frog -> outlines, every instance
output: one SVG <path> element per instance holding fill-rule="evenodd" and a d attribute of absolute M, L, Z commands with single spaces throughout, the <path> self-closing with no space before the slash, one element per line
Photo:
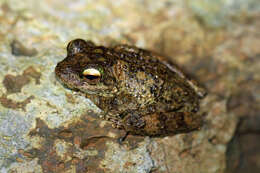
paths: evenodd
<path fill-rule="evenodd" d="M 65 87 L 81 93 L 93 102 L 101 111 L 100 118 L 111 122 L 112 127 L 123 130 L 128 134 L 147 136 L 168 136 L 183 133 L 187 133 L 201 128 L 203 120 L 203 116 L 199 111 L 200 101 L 204 98 L 207 93 L 205 88 L 200 86 L 197 81 L 188 77 L 180 67 L 179 67 L 167 57 L 152 51 L 125 44 L 120 44 L 108 47 L 96 44 L 89 40 L 77 38 L 69 42 L 67 46 L 67 56 L 62 61 L 58 62 L 55 68 L 56 77 L 61 83 Z"/>

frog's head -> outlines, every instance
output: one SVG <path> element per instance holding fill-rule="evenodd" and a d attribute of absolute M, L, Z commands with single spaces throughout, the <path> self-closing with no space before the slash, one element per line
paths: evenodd
<path fill-rule="evenodd" d="M 68 44 L 67 49 L 67 57 L 62 61 L 57 64 L 55 71 L 57 77 L 63 84 L 69 88 L 80 91 L 84 93 L 98 95 L 106 97 L 110 97 L 114 95 L 118 92 L 117 80 L 115 76 L 113 64 L 116 64 L 113 56 L 108 53 L 106 48 L 99 46 L 95 46 L 94 43 L 80 39 L 75 39 Z"/>

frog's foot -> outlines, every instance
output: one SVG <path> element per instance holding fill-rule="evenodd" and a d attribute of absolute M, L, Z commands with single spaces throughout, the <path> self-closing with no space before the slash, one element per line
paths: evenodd
<path fill-rule="evenodd" d="M 107 114 L 103 113 L 105 114 L 100 114 L 99 118 L 103 119 L 104 120 L 113 122 L 117 121 L 115 117 L 112 117 Z"/>
<path fill-rule="evenodd" d="M 117 140 L 120 145 L 122 145 L 122 144 L 125 140 L 129 134 L 129 132 L 126 132 L 124 136 L 119 137 Z"/>
<path fill-rule="evenodd" d="M 102 112 L 99 114 L 99 118 L 105 120 L 107 120 L 108 117 L 107 114 L 108 113 Z"/>
<path fill-rule="evenodd" d="M 123 125 L 121 121 L 120 117 L 108 115 L 109 114 L 101 114 L 100 117 L 101 118 L 107 121 L 113 122 L 112 123 L 112 127 L 115 128 L 119 129 L 123 129 Z"/>
<path fill-rule="evenodd" d="M 108 120 L 112 122 L 112 127 L 115 128 L 119 129 L 123 129 L 123 124 L 118 120 L 113 120 L 115 121 L 112 120 Z"/>

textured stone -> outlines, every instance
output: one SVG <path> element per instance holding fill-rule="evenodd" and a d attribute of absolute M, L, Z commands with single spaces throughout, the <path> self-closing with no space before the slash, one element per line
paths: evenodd
<path fill-rule="evenodd" d="M 260 42 L 259 33 L 259 0 L 241 1 L 201 1 L 163 0 L 135 0 L 131 1 L 117 0 L 38 1 L 30 0 L 19 1 L 15 0 L 0 0 L 0 157 L 0 172 L 136 172 L 217 173 L 224 173 L 227 166 L 229 172 L 238 168 L 236 164 L 230 164 L 227 159 L 239 161 L 239 157 L 230 158 L 227 154 L 233 153 L 235 145 L 229 143 L 234 134 L 240 118 L 250 117 L 240 129 L 249 129 L 251 123 L 257 129 L 258 125 L 252 122 L 257 112 L 260 98 L 259 87 L 260 74 L 259 47 Z M 201 105 L 201 112 L 205 112 L 205 121 L 201 130 L 186 134 L 182 134 L 163 138 L 156 138 L 129 136 L 121 146 L 117 142 L 117 138 L 123 135 L 122 131 L 111 128 L 109 123 L 98 119 L 99 109 L 84 96 L 64 88 L 55 78 L 54 69 L 57 63 L 65 57 L 65 47 L 69 41 L 75 38 L 92 39 L 96 44 L 111 45 L 118 43 L 127 43 L 157 51 L 170 57 L 181 66 L 190 74 L 197 77 L 208 90 L 208 95 Z M 15 40 L 21 43 L 18 56 L 12 49 L 12 44 Z M 257 135 L 248 134 L 239 141 L 253 141 Z M 259 160 L 257 156 L 249 153 L 247 157 L 255 164 Z M 252 151 L 244 144 L 239 152 Z M 251 144 L 251 150 L 257 146 Z"/>

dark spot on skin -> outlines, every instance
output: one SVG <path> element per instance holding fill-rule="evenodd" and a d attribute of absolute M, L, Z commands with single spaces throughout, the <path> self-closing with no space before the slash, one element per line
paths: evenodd
<path fill-rule="evenodd" d="M 13 40 L 10 46 L 11 46 L 11 51 L 13 55 L 18 56 L 35 56 L 37 54 L 37 50 L 34 48 L 26 48 L 22 43 L 17 40 Z"/>
<path fill-rule="evenodd" d="M 103 49 L 99 48 L 97 48 L 92 51 L 96 53 L 103 54 L 104 53 Z"/>
<path fill-rule="evenodd" d="M 130 115 L 126 122 L 128 126 L 132 126 L 136 128 L 141 128 L 145 126 L 145 122 L 137 115 L 133 113 L 131 114 L 133 115 Z"/>
<path fill-rule="evenodd" d="M 159 89 L 158 88 L 156 85 L 152 85 L 150 88 L 150 93 L 153 94 L 154 97 L 157 97 L 158 96 L 158 92 L 155 92 Z"/>

